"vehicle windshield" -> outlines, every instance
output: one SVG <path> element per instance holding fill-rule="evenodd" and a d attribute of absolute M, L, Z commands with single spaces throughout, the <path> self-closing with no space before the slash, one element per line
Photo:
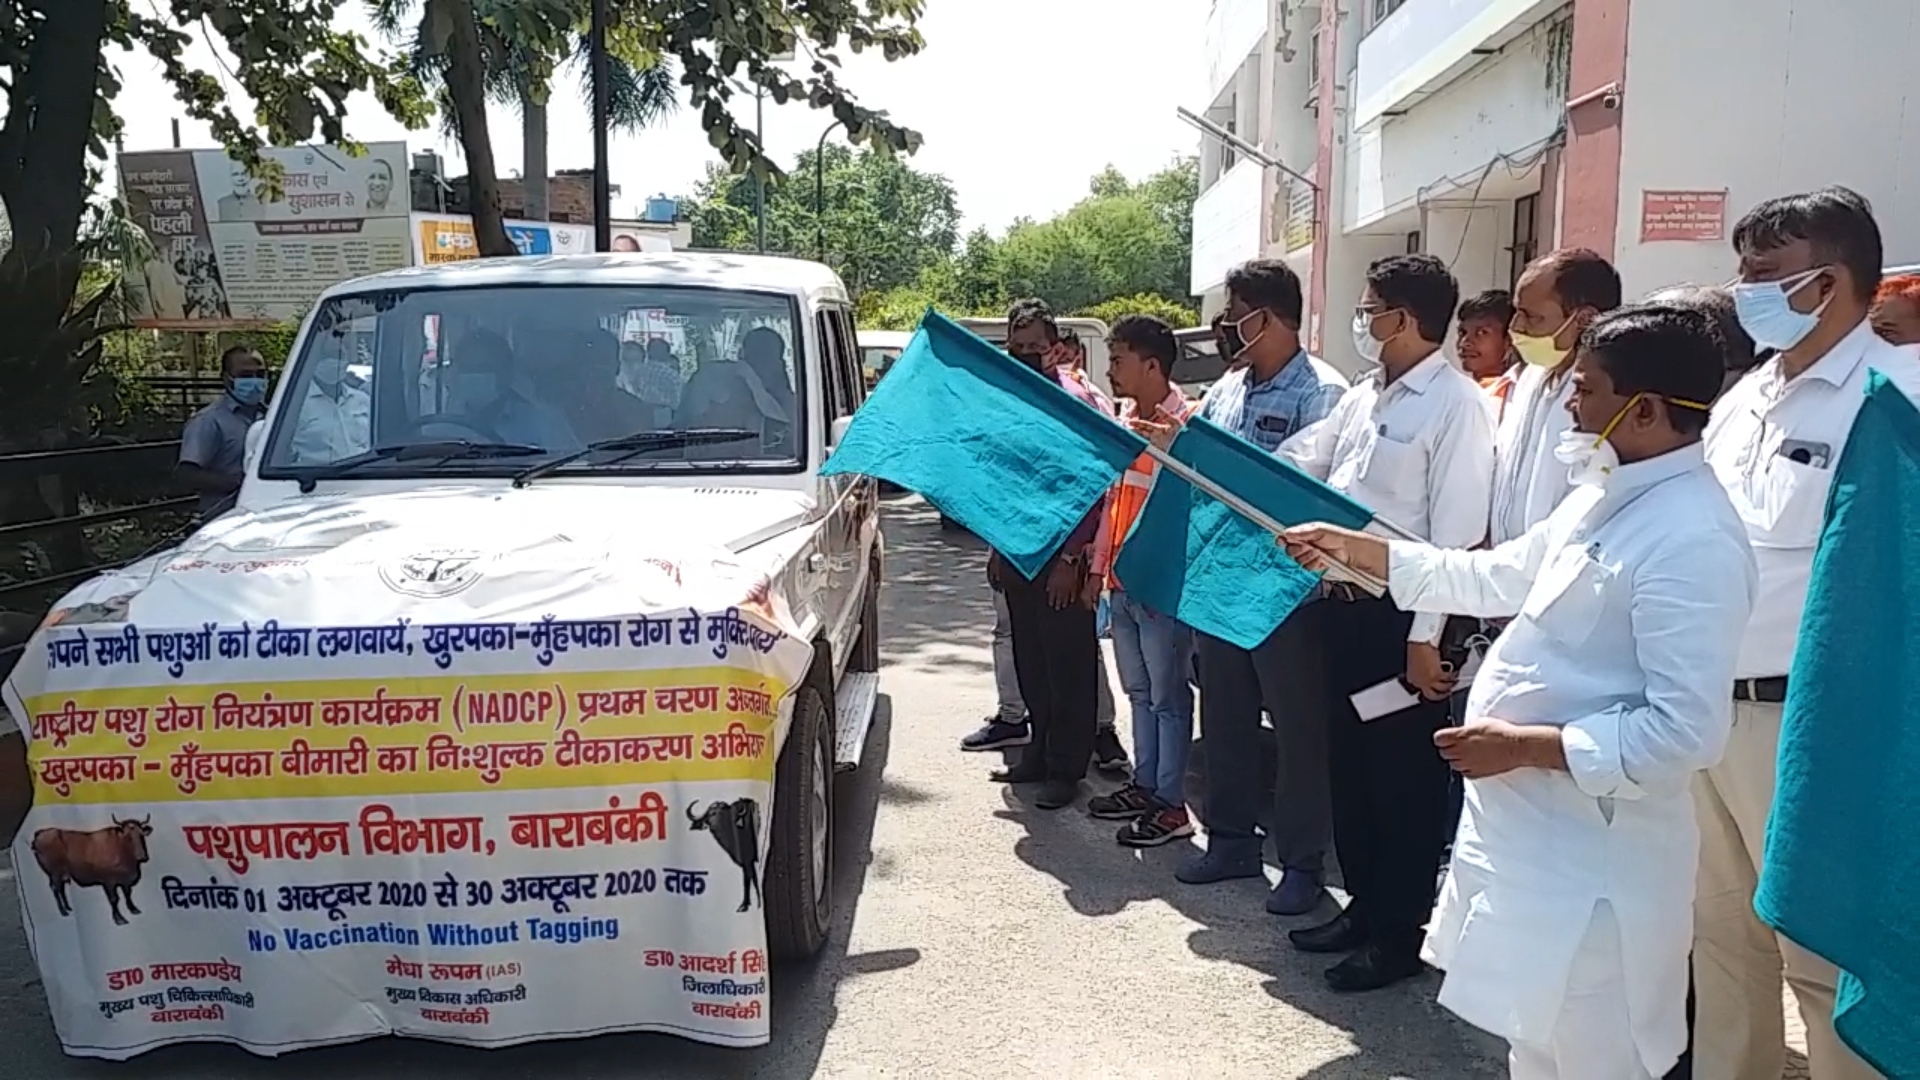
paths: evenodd
<path fill-rule="evenodd" d="M 301 354 L 291 367 L 261 469 L 264 479 L 311 479 L 316 473 L 375 478 L 451 475 L 506 476 L 598 443 L 646 433 L 732 428 L 754 436 L 723 442 L 664 438 L 639 451 L 584 455 L 554 473 L 697 471 L 746 472 L 791 471 L 802 464 L 804 389 L 796 308 L 786 295 L 678 286 L 524 286 L 394 289 L 331 298 L 317 308 Z M 521 446 L 517 454 L 395 454 L 396 447 L 453 443 Z"/>

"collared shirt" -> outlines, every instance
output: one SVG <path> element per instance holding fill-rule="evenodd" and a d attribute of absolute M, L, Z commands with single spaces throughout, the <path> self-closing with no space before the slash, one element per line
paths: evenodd
<path fill-rule="evenodd" d="M 1796 379 L 1786 379 L 1777 356 L 1747 374 L 1715 404 L 1705 437 L 1707 457 L 1745 523 L 1759 569 L 1759 592 L 1754 614 L 1741 646 L 1736 679 L 1780 677 L 1789 673 L 1833 474 L 1863 400 L 1867 371 L 1877 368 L 1907 396 L 1920 402 L 1920 368 L 1911 352 L 1886 343 L 1864 321 Z"/>
<path fill-rule="evenodd" d="M 1122 587 L 1109 571 L 1117 548 L 1129 533 L 1144 504 L 1159 470 L 1159 463 L 1151 454 L 1143 452 L 1108 493 L 1109 512 L 1101 520 L 1090 563 L 1092 572 L 1106 574 L 1108 588 Z M 1185 424 L 1197 407 L 1178 386 L 1171 386 L 1169 395 L 1157 407 L 1155 416 L 1176 425 Z M 1135 417 L 1137 410 L 1131 398 L 1120 402 L 1118 419 L 1124 424 Z"/>
<path fill-rule="evenodd" d="M 1387 386 L 1378 370 L 1345 393 L 1328 417 L 1289 439 L 1278 451 L 1287 460 L 1374 511 L 1378 516 L 1443 548 L 1470 548 L 1480 543 L 1487 533 L 1493 458 L 1492 420 L 1481 389 L 1437 351 Z M 1436 644 L 1445 625 L 1445 616 L 1421 614 L 1415 617 L 1408 640 Z M 1375 523 L 1370 529 L 1383 535 L 1392 535 Z"/>
<path fill-rule="evenodd" d="M 292 462 L 297 465 L 327 464 L 366 452 L 371 446 L 370 395 L 363 389 L 348 383 L 340 383 L 334 393 L 327 392 L 316 382 L 311 382 L 294 418 L 294 430 L 290 446 Z"/>
<path fill-rule="evenodd" d="M 1466 716 L 1558 728 L 1569 771 L 1524 768 L 1468 782 L 1450 870 L 1426 941 L 1426 958 L 1447 971 L 1439 1002 L 1477 1026 L 1514 1041 L 1547 1042 L 1561 1011 L 1573 958 L 1597 902 L 1609 901 L 1619 919 L 1633 1042 L 1656 1075 L 1682 1051 L 1687 1037 L 1684 1013 L 1699 841 L 1689 779 L 1721 757 L 1731 724 L 1730 694 L 1738 637 L 1754 602 L 1756 573 L 1742 524 L 1697 444 L 1615 469 L 1604 486 L 1582 486 L 1527 534 L 1487 551 L 1460 551 L 1399 542 L 1389 546 L 1390 595 L 1402 608 L 1514 620 L 1492 645 L 1469 691 Z"/>
<path fill-rule="evenodd" d="M 259 419 L 260 409 L 242 404 L 224 392 L 219 398 L 197 411 L 184 425 L 178 461 L 217 474 L 227 476 L 242 474 L 245 467 L 245 442 L 248 429 Z M 229 501 L 230 495 L 200 492 L 197 511 L 205 515 Z"/>
<path fill-rule="evenodd" d="M 1062 365 L 1054 369 L 1052 376 L 1056 383 L 1077 399 L 1109 418 L 1113 418 L 1113 410 L 1109 401 L 1093 387 L 1089 379 L 1077 371 Z M 1106 500 L 1104 496 L 1088 513 L 1070 534 L 1062 549 L 1064 553 L 1086 552 L 1096 541 L 1106 507 Z"/>
<path fill-rule="evenodd" d="M 1335 368 L 1301 350 L 1266 382 L 1255 382 L 1251 366 L 1228 371 L 1207 390 L 1199 413 L 1204 419 L 1272 453 L 1288 438 L 1325 418 L 1348 389 L 1348 383 Z"/>
<path fill-rule="evenodd" d="M 1489 542 L 1496 545 L 1519 536 L 1548 516 L 1573 488 L 1569 467 L 1554 455 L 1563 432 L 1572 430 L 1574 420 L 1566 407 L 1574 385 L 1570 373 L 1562 373 L 1558 380 L 1550 380 L 1550 370 L 1530 365 L 1519 374 L 1496 428 L 1491 516 Z"/>

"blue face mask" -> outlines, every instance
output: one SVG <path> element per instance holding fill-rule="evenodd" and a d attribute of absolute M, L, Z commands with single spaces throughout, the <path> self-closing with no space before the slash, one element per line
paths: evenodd
<path fill-rule="evenodd" d="M 257 405 L 263 402 L 267 393 L 268 380 L 264 377 L 237 377 L 231 380 L 230 393 L 239 402 L 246 405 Z"/>
<path fill-rule="evenodd" d="M 1730 288 L 1740 325 L 1759 347 L 1787 351 L 1797 346 L 1814 330 L 1831 297 L 1821 303 L 1813 312 L 1803 313 L 1792 309 L 1789 298 L 1828 271 L 1828 267 L 1821 266 L 1776 282 L 1735 283 Z"/>

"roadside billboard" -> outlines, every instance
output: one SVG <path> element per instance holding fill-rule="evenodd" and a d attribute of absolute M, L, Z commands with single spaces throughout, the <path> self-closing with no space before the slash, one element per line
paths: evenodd
<path fill-rule="evenodd" d="M 136 295 L 135 325 L 152 328 L 209 329 L 299 319 L 324 289 L 344 280 L 409 265 L 407 156 L 404 142 L 373 143 L 357 158 L 332 145 L 268 149 L 261 152 L 286 170 L 279 198 L 264 201 L 244 167 L 220 150 L 169 150 L 126 153 L 119 157 L 120 188 L 131 216 L 152 243 L 155 255 L 131 277 Z"/>
<path fill-rule="evenodd" d="M 471 216 L 454 214 L 416 214 L 412 215 L 412 243 L 414 260 L 418 265 L 431 265 L 479 258 Z M 593 226 L 507 219 L 505 223 L 508 234 L 522 255 L 561 255 L 591 253 L 594 248 Z"/>

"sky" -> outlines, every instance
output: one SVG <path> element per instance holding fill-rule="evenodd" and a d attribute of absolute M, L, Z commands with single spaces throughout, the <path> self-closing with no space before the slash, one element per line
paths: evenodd
<path fill-rule="evenodd" d="M 920 55 L 889 65 L 875 53 L 855 57 L 843 49 L 842 82 L 865 106 L 882 109 L 926 139 L 912 164 L 947 177 L 955 185 L 966 229 L 982 225 L 998 233 L 1018 217 L 1047 218 L 1083 198 L 1090 178 L 1108 163 L 1137 179 L 1198 148 L 1198 133 L 1174 117 L 1175 106 L 1201 107 L 1205 81 L 1203 47 L 1207 0 L 930 0 L 920 26 L 928 45 Z M 693 110 L 684 106 L 665 123 L 636 134 L 615 134 L 610 149 L 615 217 L 635 217 L 648 196 L 689 194 L 715 156 Z M 172 119 L 182 118 L 181 145 L 191 149 L 216 145 L 205 125 L 186 120 L 156 62 L 127 54 L 115 61 L 125 84 L 117 102 L 128 151 L 169 148 Z M 549 167 L 554 170 L 592 166 L 591 132 L 580 72 L 568 70 L 557 84 L 549 116 Z M 447 159 L 449 177 L 466 172 L 458 147 L 433 128 L 409 133 L 366 95 L 351 100 L 348 134 L 362 142 L 406 140 L 412 152 L 432 147 Z M 773 159 L 787 166 L 833 122 L 830 113 L 768 101 L 764 136 Z M 511 109 L 493 107 L 489 125 L 501 175 L 517 175 L 522 155 L 519 118 Z M 245 102 L 201 33 L 187 60 L 220 78 Z M 348 4 L 340 20 L 378 46 L 386 45 L 358 5 Z M 736 97 L 734 114 L 751 127 L 755 103 Z M 246 119 L 251 106 L 234 110 Z"/>

